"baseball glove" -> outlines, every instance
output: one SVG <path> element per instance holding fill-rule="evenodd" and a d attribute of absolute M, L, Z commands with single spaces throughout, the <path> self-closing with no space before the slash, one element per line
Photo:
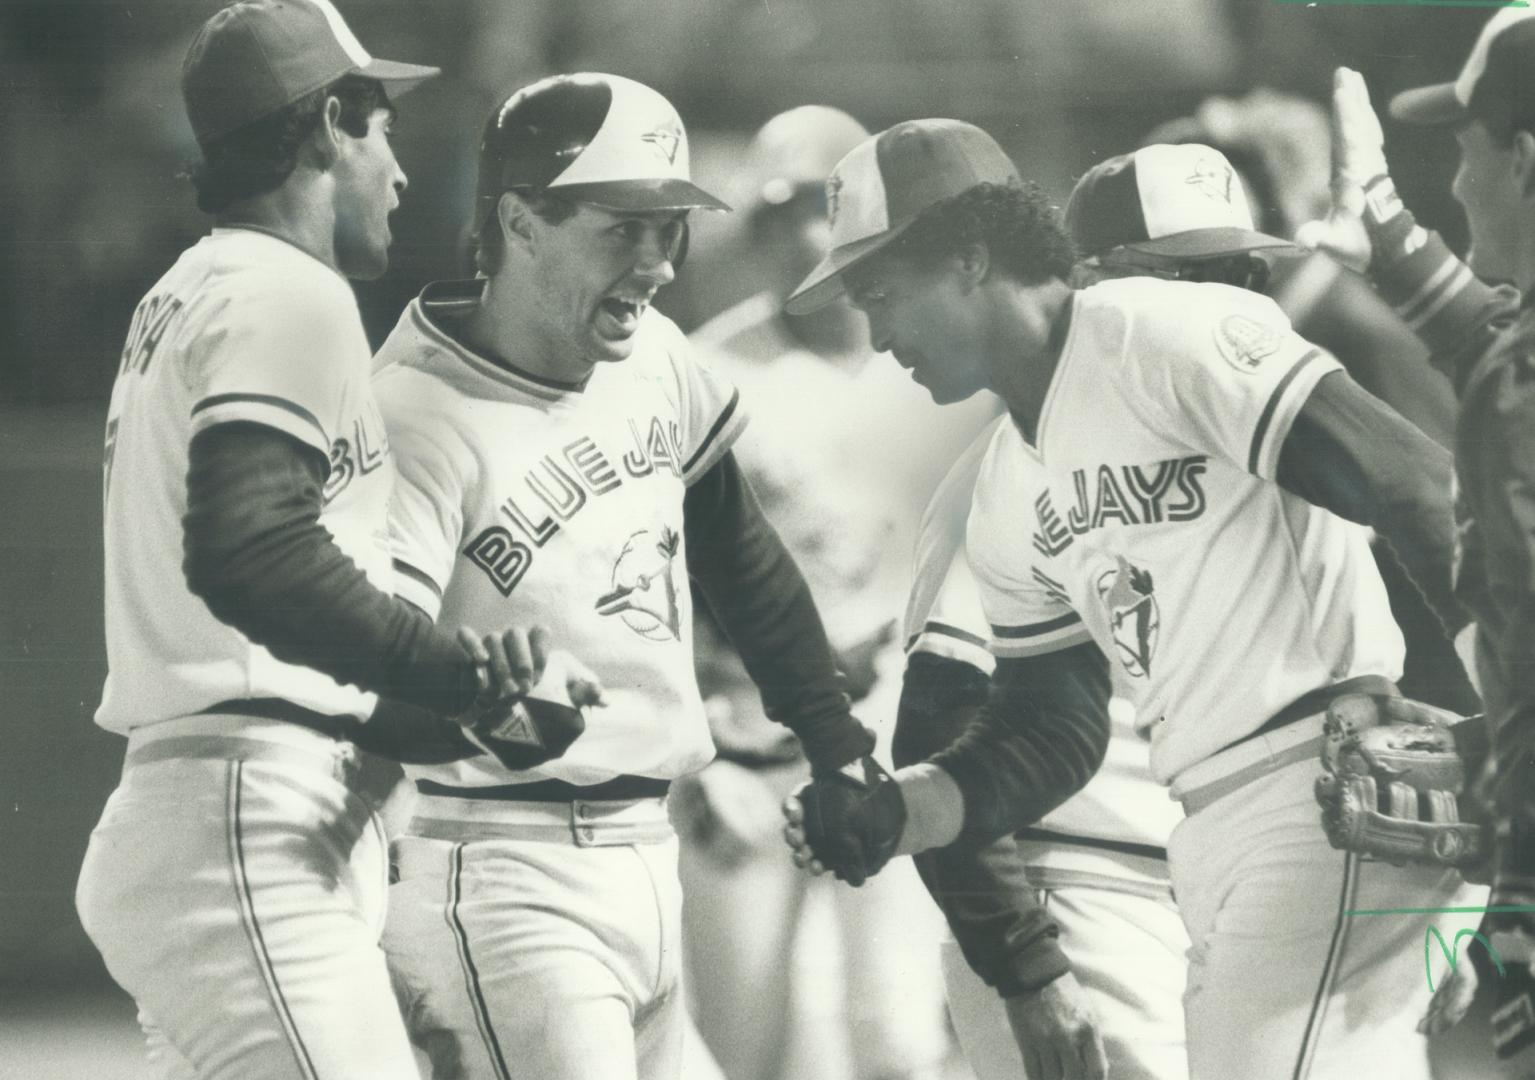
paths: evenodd
<path fill-rule="evenodd" d="M 1479 766 L 1474 747 L 1484 739 L 1480 718 L 1465 720 L 1451 713 L 1403 698 L 1348 693 L 1330 703 L 1324 723 L 1323 775 L 1316 780 L 1315 795 L 1322 808 L 1322 824 L 1332 846 L 1400 864 L 1411 862 L 1456 868 L 1469 877 L 1485 870 L 1492 838 L 1475 811 L 1462 821 L 1463 807 L 1475 807 L 1474 799 L 1460 799 Z"/>
<path fill-rule="evenodd" d="M 906 807 L 897 782 L 871 757 L 866 756 L 841 770 L 819 772 L 793 794 L 802 806 L 805 841 L 813 855 L 839 879 L 858 887 L 882 868 L 894 854 L 906 823 Z"/>

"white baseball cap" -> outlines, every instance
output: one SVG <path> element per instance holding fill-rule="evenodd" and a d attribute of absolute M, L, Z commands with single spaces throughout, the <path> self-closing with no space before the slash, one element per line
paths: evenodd
<path fill-rule="evenodd" d="M 481 220 L 505 190 L 548 190 L 576 201 L 619 211 L 702 209 L 729 210 L 729 206 L 691 182 L 687 134 L 674 107 L 661 93 L 637 81 L 611 74 L 588 72 L 548 77 L 516 91 L 489 118 L 482 140 L 477 201 Z"/>
<path fill-rule="evenodd" d="M 1265 249 L 1293 249 L 1295 245 L 1256 230 L 1243 185 L 1225 155 L 1208 146 L 1192 143 L 1153 145 L 1103 161 L 1084 174 L 1071 193 L 1065 212 L 1066 226 L 1082 255 L 1091 257 L 1118 248 L 1178 258 L 1198 258 Z"/>

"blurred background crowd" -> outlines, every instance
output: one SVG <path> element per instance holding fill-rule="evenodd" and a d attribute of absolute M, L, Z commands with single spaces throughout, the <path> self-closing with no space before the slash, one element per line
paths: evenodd
<path fill-rule="evenodd" d="M 370 332 L 379 338 L 421 283 L 461 267 L 460 237 L 472 198 L 474 152 L 483 117 L 512 89 L 550 72 L 587 69 L 624 74 L 652 85 L 674 101 L 692 133 L 696 174 L 704 185 L 730 191 L 732 163 L 752 130 L 781 109 L 810 102 L 839 106 L 872 130 L 918 115 L 953 116 L 982 125 L 1013 153 L 1023 170 L 1062 198 L 1089 164 L 1129 147 L 1161 121 L 1189 112 L 1205 95 L 1267 86 L 1321 99 L 1335 64 L 1347 60 L 1381 92 L 1452 72 L 1486 13 L 1417 5 L 1305 5 L 1264 0 L 1157 0 L 1149 2 L 1008 0 L 341 0 L 340 9 L 378 55 L 406 54 L 443 67 L 444 77 L 421 90 L 398 124 L 397 146 L 412 187 L 397 217 L 390 275 L 359 290 Z M 177 92 L 180 61 L 190 35 L 218 0 L 7 0 L 0 4 L 0 54 L 6 96 L 0 155 L 0 399 L 14 405 L 105 399 L 131 307 L 179 250 L 206 228 L 179 173 L 196 155 Z M 687 330 L 749 291 L 746 268 L 712 236 L 730 223 L 699 214 L 695 266 L 658 303 Z M 1456 235 L 1447 189 L 1453 158 L 1435 137 L 1393 132 L 1393 169 L 1405 196 L 1431 224 Z"/>
<path fill-rule="evenodd" d="M 440 65 L 445 75 L 415 92 L 395 128 L 395 146 L 411 185 L 394 220 L 395 243 L 387 276 L 355 287 L 374 346 L 425 281 L 468 274 L 463 235 L 472 203 L 478 133 L 489 110 L 515 88 L 552 72 L 601 69 L 647 82 L 675 103 L 691 133 L 694 179 L 742 209 L 752 207 L 762 180 L 746 153 L 752 133 L 778 112 L 807 102 L 841 108 L 872 131 L 915 116 L 952 116 L 983 126 L 1058 201 L 1087 167 L 1146 139 L 1221 141 L 1243 172 L 1282 179 L 1256 191 L 1267 229 L 1286 234 L 1327 206 L 1326 96 L 1336 64 L 1361 70 L 1379 101 L 1403 87 L 1452 77 L 1488 12 L 1414 3 L 1297 3 L 1280 0 L 389 0 L 335 0 L 372 52 Z M 91 725 L 105 667 L 101 629 L 100 436 L 108 395 L 133 304 L 206 226 L 183 174 L 197 153 L 179 98 L 179 63 L 194 29 L 222 0 L 0 0 L 0 551 L 0 698 L 5 710 L 0 767 L 0 1076 L 19 1029 L 4 1010 L 44 986 L 77 987 L 106 979 L 73 911 L 72 892 L 86 838 L 121 763 L 121 742 Z M 780 287 L 747 214 L 695 214 L 688 266 L 656 304 L 689 332 L 757 293 Z M 1389 132 L 1392 175 L 1419 219 L 1459 246 L 1465 230 L 1449 194 L 1455 151 L 1448 133 L 1404 128 Z M 808 961 L 813 973 L 836 964 L 825 955 Z"/>

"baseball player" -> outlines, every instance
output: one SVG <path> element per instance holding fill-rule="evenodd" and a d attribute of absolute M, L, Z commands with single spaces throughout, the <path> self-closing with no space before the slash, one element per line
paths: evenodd
<path fill-rule="evenodd" d="M 796 731 L 814 770 L 872 766 L 873 735 L 855 721 L 805 582 L 763 516 L 730 451 L 746 420 L 734 390 L 690 357 L 683 334 L 650 304 L 684 255 L 689 211 L 727 207 L 690 181 L 687 135 L 674 108 L 655 90 L 621 76 L 589 73 L 551 77 L 517 91 L 488 120 L 479 165 L 476 280 L 430 284 L 407 309 L 381 350 L 375 388 L 399 465 L 390 525 L 401 595 L 435 618 L 455 621 L 527 612 L 595 664 L 606 697 L 569 753 L 539 769 L 507 769 L 489 757 L 410 769 L 420 797 L 407 832 L 397 843 L 385 943 L 407 1021 L 439 1078 L 675 1077 L 684 1033 L 677 844 L 665 803 L 672 780 L 705 764 L 714 753 L 693 668 L 690 576 L 697 581 L 763 692 L 765 712 Z"/>
<path fill-rule="evenodd" d="M 1010 407 L 981 467 L 966 537 L 998 660 L 992 695 L 960 742 L 888 783 L 821 776 L 785 807 L 796 857 L 860 881 L 892 854 L 993 837 L 1039 819 L 1085 783 L 1105 755 L 1109 661 L 1126 677 L 1153 771 L 1186 810 L 1169 843 L 1170 871 L 1191 946 L 1185 1007 L 1191 1077 L 1428 1076 L 1425 1041 L 1412 1030 L 1426 1003 L 1417 919 L 1352 919 L 1351 910 L 1464 906 L 1470 892 L 1446 865 L 1368 863 L 1330 846 L 1312 792 L 1325 715 L 1345 693 L 1394 694 L 1403 648 L 1357 522 L 1378 529 L 1447 620 L 1458 616 L 1448 592 L 1447 454 L 1350 381 L 1332 358 L 1297 336 L 1267 298 L 1216 283 L 1137 277 L 1070 289 L 1071 245 L 1048 204 L 981 130 L 937 119 L 897 125 L 854 150 L 834 172 L 833 250 L 789 303 L 812 306 L 845 292 L 869 319 L 874 346 L 894 353 L 940 403 L 991 387 Z M 1101 170 L 1078 201 L 1079 213 L 1124 219 L 1120 249 L 1142 267 L 1186 253 L 1183 201 L 1233 198 L 1230 172 L 1196 162 L 1171 202 L 1145 201 L 1136 180 L 1143 150 L 1127 165 Z M 1442 933 L 1471 920 L 1422 916 Z"/>
<path fill-rule="evenodd" d="M 916 855 L 917 868 L 952 926 L 953 937 L 944 943 L 943 971 L 950 1013 L 966 1057 L 979 1080 L 1091 1076 L 1173 1078 L 1187 1076 L 1181 1003 L 1188 939 L 1172 901 L 1166 854 L 1167 838 L 1181 815 L 1149 773 L 1145 743 L 1134 732 L 1124 699 L 1111 701 L 1112 729 L 1104 766 L 1086 788 L 1034 826 L 982 848 L 959 845 Z M 923 517 L 905 623 L 908 660 L 895 740 L 896 764 L 918 762 L 950 744 L 985 698 L 995 661 L 986 647 L 990 633 L 964 549 L 965 524 L 978 471 L 998 425 L 988 426 L 949 471 Z"/>
<path fill-rule="evenodd" d="M 826 223 L 824 183 L 836 161 L 869 134 L 851 115 L 809 104 L 780 113 L 765 123 L 746 148 L 742 268 L 763 278 L 765 287 L 703 325 L 690 338 L 695 350 L 752 403 L 752 424 L 734 450 L 765 510 L 806 575 L 860 713 L 883 720 L 881 757 L 888 762 L 889 721 L 895 714 L 902 652 L 897 627 L 915 524 L 941 468 L 996 408 L 994 395 L 978 395 L 969 410 L 938 410 L 917 387 L 874 360 L 858 314 L 834 305 L 803 319 L 784 315 L 781 301 L 819 259 Z M 673 801 L 683 842 L 684 938 L 691 998 L 701 1031 L 731 1080 L 770 1080 L 792 1069 L 793 1046 L 813 1041 L 821 1055 L 828 1037 L 845 1033 L 853 1075 L 891 1080 L 936 1073 L 948 1049 L 938 969 L 939 922 L 909 865 L 859 894 L 800 873 L 782 854 L 779 805 L 808 771 L 792 745 L 782 754 L 784 729 L 763 717 L 755 686 L 723 636 L 702 619 L 698 638 L 700 678 L 720 756 L 680 784 Z M 847 1024 L 819 1036 L 792 1022 L 819 1009 L 846 1016 Z M 835 951 L 841 959 L 835 970 L 806 978 L 806 965 Z M 821 986 L 830 1005 L 805 1000 Z M 744 1029 L 739 1017 L 750 1010 L 756 1019 Z"/>
<path fill-rule="evenodd" d="M 1530 951 L 1535 932 L 1535 843 L 1531 841 L 1532 701 L 1529 653 L 1530 486 L 1535 453 L 1528 440 L 1535 409 L 1528 382 L 1530 318 L 1526 306 L 1535 277 L 1535 248 L 1529 237 L 1531 147 L 1535 140 L 1527 67 L 1535 57 L 1535 21 L 1529 8 L 1497 12 L 1484 26 L 1455 81 L 1402 92 L 1389 103 L 1393 118 L 1415 124 L 1454 125 L 1461 158 L 1452 191 L 1465 212 L 1472 239 L 1465 266 L 1453 256 L 1438 236 L 1421 228 L 1399 199 L 1388 173 L 1381 130 L 1360 75 L 1340 68 L 1334 87 L 1335 182 L 1333 218 L 1312 230 L 1312 240 L 1368 269 L 1377 287 L 1432 348 L 1434 365 L 1450 377 L 1460 401 L 1456 435 L 1457 593 L 1475 614 L 1474 663 L 1494 734 L 1493 762 L 1486 787 L 1501 823 L 1488 924 L 1505 960 Z M 1528 1000 L 1514 1000 L 1515 1011 L 1494 1018 L 1501 1052 L 1516 1053 L 1528 1040 Z"/>
<path fill-rule="evenodd" d="M 1298 333 L 1332 353 L 1359 384 L 1446 448 L 1452 448 L 1455 402 L 1449 382 L 1427 364 L 1428 349 L 1360 274 L 1352 273 L 1327 253 L 1300 251 L 1298 255 L 1263 259 L 1269 281 L 1260 289 L 1277 303 Z M 1239 98 L 1209 97 L 1191 115 L 1162 124 L 1143 139 L 1142 143 L 1197 143 L 1221 151 L 1234 167 L 1258 226 L 1266 234 L 1287 239 L 1329 207 L 1329 139 L 1327 110 L 1310 100 L 1261 88 Z M 1405 696 L 1463 714 L 1478 713 L 1482 706 L 1445 631 L 1384 544 L 1372 543 L 1372 550 L 1406 647 L 1401 688 Z"/>
<path fill-rule="evenodd" d="M 393 109 L 384 87 L 399 94 L 437 69 L 372 58 L 324 0 L 251 0 L 226 7 L 203 24 L 185 59 L 182 93 L 204 159 L 195 178 L 200 207 L 216 216 L 214 231 L 182 255 L 137 307 L 110 402 L 104 474 L 108 675 L 96 722 L 129 739 L 124 774 L 91 838 L 76 893 L 80 918 L 115 979 L 136 998 L 156 1063 L 168 1074 L 209 1078 L 417 1077 L 380 948 L 387 857 L 379 811 L 401 770 L 358 744 L 395 755 L 434 755 L 465 740 L 431 713 L 458 715 L 514 685 L 526 689 L 545 646 L 540 634 L 507 633 L 466 647 L 391 595 L 385 528 L 393 464 L 369 385 L 371 360 L 347 277 L 377 277 L 387 264 L 388 217 L 407 184 L 387 140 Z M 552 744 L 579 733 L 569 725 L 541 729 Z M 495 704 L 481 719 L 524 720 Z M 499 677 L 483 696 L 481 661 Z M 401 699 L 377 705 L 372 691 Z"/>

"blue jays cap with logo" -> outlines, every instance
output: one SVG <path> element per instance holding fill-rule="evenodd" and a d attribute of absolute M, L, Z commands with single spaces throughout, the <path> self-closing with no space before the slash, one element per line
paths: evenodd
<path fill-rule="evenodd" d="M 729 210 L 729 206 L 691 182 L 687 135 L 675 108 L 657 91 L 631 79 L 603 73 L 578 73 L 545 78 L 516 92 L 489 118 L 482 139 L 475 220 L 482 223 L 504 191 L 549 191 L 579 202 L 617 211 L 708 209 Z"/>
<path fill-rule="evenodd" d="M 350 73 L 386 82 L 395 96 L 440 73 L 439 68 L 374 58 L 363 47 L 330 0 L 240 0 L 217 11 L 204 22 L 189 47 L 182 68 L 182 95 L 197 142 L 203 145 L 278 110 Z"/>
<path fill-rule="evenodd" d="M 1530 122 L 1535 119 L 1535 7 L 1507 7 L 1495 13 L 1483 28 L 1455 81 L 1410 89 L 1395 95 L 1389 105 L 1390 116 L 1400 121 L 1416 124 L 1454 123 L 1474 118 L 1499 122 Z"/>
<path fill-rule="evenodd" d="M 1080 178 L 1068 201 L 1065 213 L 1067 230 L 1084 257 L 1095 257 L 1117 248 L 1178 258 L 1201 258 L 1258 250 L 1297 250 L 1290 242 L 1256 231 L 1242 182 L 1225 156 L 1209 146 L 1190 144 L 1155 144 L 1099 163 Z"/>
<path fill-rule="evenodd" d="M 900 123 L 860 143 L 836 165 L 827 183 L 832 246 L 825 257 L 790 296 L 784 307 L 792 314 L 805 314 L 834 300 L 844 293 L 843 273 L 902 235 L 925 210 L 983 183 L 1019 185 L 1017 169 L 998 144 L 982 129 L 953 119 L 926 119 Z"/>

